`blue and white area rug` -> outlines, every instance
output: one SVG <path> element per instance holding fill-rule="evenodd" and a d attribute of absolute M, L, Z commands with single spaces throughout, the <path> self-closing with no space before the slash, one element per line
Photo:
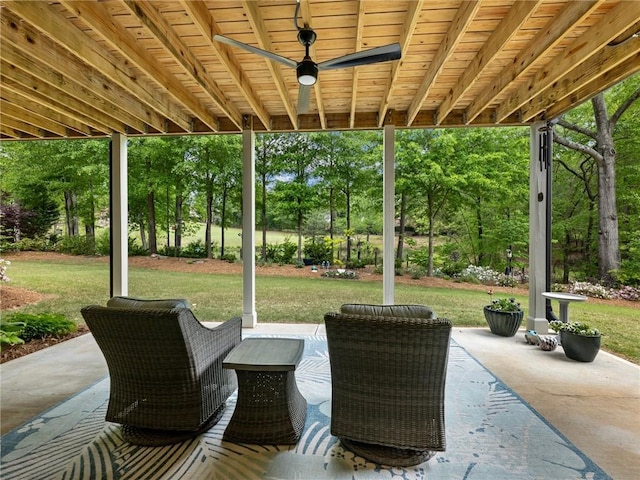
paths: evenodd
<path fill-rule="evenodd" d="M 250 445 L 225 442 L 221 438 L 235 406 L 236 396 L 229 398 L 223 419 L 208 432 L 191 441 L 164 447 L 140 447 L 123 442 L 118 425 L 104 422 L 109 385 L 107 378 L 2 437 L 1 476 L 3 480 L 24 479 L 95 480 L 99 479 L 244 480 L 351 480 L 384 479 L 402 480 L 487 479 L 583 479 L 594 480 L 611 478 L 542 418 L 518 396 L 458 345 L 452 342 L 448 369 L 446 401 L 447 450 L 423 464 L 407 468 L 394 468 L 373 464 L 343 449 L 339 441 L 330 434 L 330 369 L 325 337 L 305 337 L 305 355 L 296 373 L 299 389 L 308 401 L 308 413 L 304 433 L 296 446 Z"/>

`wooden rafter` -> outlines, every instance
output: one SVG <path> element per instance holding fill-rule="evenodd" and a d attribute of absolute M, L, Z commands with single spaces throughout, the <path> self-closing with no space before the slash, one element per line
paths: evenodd
<path fill-rule="evenodd" d="M 260 48 L 269 51 L 273 51 L 273 49 L 269 35 L 265 28 L 263 19 L 256 2 L 251 0 L 243 0 L 242 3 L 249 22 L 258 42 Z M 298 125 L 296 109 L 286 87 L 285 82 L 279 67 L 271 60 L 265 58 L 264 60 L 270 72 L 277 90 L 284 105 L 286 111 L 294 128 Z"/>
<path fill-rule="evenodd" d="M 7 98 L 14 103 L 26 105 L 37 105 L 38 113 L 42 116 L 58 123 L 68 129 L 83 135 L 90 136 L 93 132 L 86 126 L 86 122 L 80 122 L 68 115 L 67 111 L 58 107 L 57 109 L 51 108 L 50 106 L 40 102 L 34 102 L 33 97 L 26 93 L 3 82 L 3 96 Z"/>
<path fill-rule="evenodd" d="M 171 74 L 157 62 L 155 62 L 139 44 L 134 36 L 122 26 L 114 22 L 108 11 L 99 4 L 82 1 L 66 0 L 61 0 L 61 4 L 87 24 L 105 41 L 113 48 L 119 51 L 137 67 L 144 72 L 156 83 L 157 87 L 169 93 L 173 98 L 214 131 L 218 130 L 219 121 L 215 114 L 206 109 L 195 95 L 187 89 L 176 77 Z"/>
<path fill-rule="evenodd" d="M 130 0 L 123 0 L 123 4 L 134 14 L 170 55 L 196 83 L 209 98 L 224 111 L 225 115 L 235 123 L 240 130 L 242 123 L 242 115 L 234 105 L 228 101 L 218 87 L 212 80 L 205 68 L 161 15 L 151 2 L 137 2 Z"/>
<path fill-rule="evenodd" d="M 627 77 L 630 71 L 633 74 L 640 72 L 640 50 L 626 60 L 597 78 L 585 84 L 579 89 L 575 91 L 570 95 L 555 103 L 553 107 L 545 112 L 545 118 L 552 119 L 567 111 L 569 108 L 577 102 L 582 102 L 591 98 L 600 92 L 613 86 Z"/>
<path fill-rule="evenodd" d="M 496 109 L 496 120 L 499 122 L 551 86 L 582 62 L 587 60 L 619 35 L 619 31 L 624 31 L 640 19 L 640 2 L 630 1 L 632 2 L 621 2 L 615 7 L 591 30 L 586 31 L 564 50 L 563 54 L 540 71 L 528 82 L 521 87 Z M 576 89 L 581 85 L 575 85 Z"/>
<path fill-rule="evenodd" d="M 635 42 L 625 42 L 615 46 L 607 46 L 597 52 L 587 60 L 568 72 L 561 78 L 555 81 L 552 88 L 540 92 L 537 97 L 531 100 L 520 109 L 520 114 L 525 121 L 530 119 L 545 111 L 549 100 L 556 102 L 573 95 L 576 91 L 581 90 L 585 84 L 590 83 L 589 79 L 593 77 L 593 72 L 599 72 L 600 83 L 596 82 L 591 84 L 592 96 L 602 90 L 603 85 L 611 84 L 611 77 L 620 79 L 618 74 L 605 74 L 605 72 L 616 71 L 619 64 L 624 64 L 626 72 L 630 67 L 625 63 L 630 59 L 637 61 L 640 56 L 640 38 Z M 640 69 L 640 63 L 637 68 L 631 69 L 636 71 Z M 552 109 L 549 114 L 553 114 Z"/>
<path fill-rule="evenodd" d="M 483 91 L 479 96 L 470 103 L 466 110 L 467 121 L 471 122 L 483 111 L 509 86 L 510 82 L 526 73 L 531 67 L 544 58 L 545 54 L 549 52 L 567 35 L 571 32 L 571 25 L 580 24 L 584 18 L 601 4 L 603 0 L 589 1 L 585 0 L 578 2 L 569 2 L 565 8 L 556 16 L 549 21 L 523 50 L 519 53 L 511 64 L 507 65 L 495 79 L 491 82 L 491 86 Z"/>
<path fill-rule="evenodd" d="M 456 14 L 452 23 L 440 45 L 434 59 L 428 69 L 408 110 L 407 125 L 411 125 L 417 115 L 429 93 L 431 87 L 441 73 L 446 62 L 453 53 L 456 47 L 466 32 L 469 25 L 475 16 L 480 6 L 480 1 L 463 2 Z"/>
<path fill-rule="evenodd" d="M 410 46 L 416 26 L 417 25 L 424 0 L 418 0 L 409 2 L 407 13 L 403 27 L 400 40 L 401 50 L 404 56 Z M 385 89 L 378 112 L 378 127 L 382 126 L 388 110 L 390 98 L 397 82 L 401 66 L 403 61 L 401 60 L 393 64 L 391 73 L 387 81 Z"/>
<path fill-rule="evenodd" d="M 91 134 L 98 133 L 104 134 L 125 129 L 124 124 L 118 124 L 114 120 L 99 112 L 92 110 L 81 101 L 75 98 L 67 97 L 58 92 L 54 88 L 40 82 L 26 72 L 14 67 L 7 67 L 0 63 L 2 72 L 0 79 L 4 91 L 16 92 L 26 98 L 29 103 L 43 106 L 68 117 L 70 122 L 77 122 L 85 125 L 84 134 L 88 128 Z M 112 126 L 108 126 L 107 122 L 113 122 Z"/>
<path fill-rule="evenodd" d="M 67 132 L 66 128 L 58 123 L 35 112 L 29 111 L 28 109 L 5 100 L 0 100 L 0 110 L 4 119 L 5 115 L 18 121 L 22 121 L 33 126 L 55 134 L 61 137 L 67 137 Z"/>
<path fill-rule="evenodd" d="M 28 71 L 13 65 L 8 65 L 4 59 L 1 64 L 3 75 L 15 83 L 23 85 L 28 90 L 34 90 L 46 97 L 57 99 L 61 103 L 66 104 L 86 118 L 92 118 L 92 126 L 104 125 L 107 131 L 126 131 L 125 123 L 105 113 L 100 109 L 93 107 L 90 102 L 91 99 L 99 100 L 80 87 L 72 85 L 66 86 L 64 90 L 54 84 L 64 86 L 64 78 L 42 68 L 37 72 Z M 50 82 L 45 81 L 38 77 L 38 72 L 45 76 L 50 76 Z"/>
<path fill-rule="evenodd" d="M 112 83 L 118 85 L 145 104 L 158 113 L 168 118 L 187 132 L 190 128 L 191 122 L 190 118 L 172 104 L 165 95 L 154 91 L 144 81 L 139 81 L 126 63 L 116 58 L 96 43 L 93 39 L 83 32 L 70 25 L 68 21 L 44 2 L 4 2 L 3 5 L 20 17 L 26 20 L 45 35 L 66 49 L 78 59 L 104 75 Z"/>
<path fill-rule="evenodd" d="M 269 113 L 257 96 L 251 85 L 251 83 L 244 72 L 241 69 L 231 51 L 230 47 L 219 42 L 213 41 L 213 35 L 222 34 L 219 28 L 207 9 L 205 4 L 201 2 L 195 2 L 191 0 L 180 0 L 180 3 L 190 17 L 217 57 L 219 61 L 223 64 L 231 76 L 235 85 L 242 93 L 258 118 L 267 129 L 269 129 L 271 121 Z"/>
<path fill-rule="evenodd" d="M 137 127 L 137 131 L 146 131 L 145 124 L 151 125 L 157 131 L 161 131 L 163 124 L 163 116 L 142 107 L 135 97 L 115 86 L 110 86 L 106 78 L 96 74 L 86 65 L 78 63 L 72 55 L 39 32 L 13 21 L 11 15 L 5 15 L 4 20 L 15 26 L 5 33 L 2 47 L 2 57 L 16 66 L 57 87 L 68 95 L 75 96 L 78 89 L 83 89 L 90 93 L 92 104 L 106 114 Z M 118 105 L 122 101 L 129 103 L 129 108 L 124 112 Z"/>
<path fill-rule="evenodd" d="M 478 79 L 486 67 L 494 60 L 504 47 L 515 35 L 541 4 L 542 0 L 534 1 L 519 1 L 514 4 L 498 26 L 474 58 L 440 105 L 436 114 L 436 124 L 440 124 L 453 109 L 460 98 Z"/>
<path fill-rule="evenodd" d="M 357 5 L 357 19 L 354 49 L 355 53 L 361 50 L 364 24 L 365 10 L 365 2 L 362 0 L 358 0 Z M 350 128 L 355 127 L 355 120 L 358 89 L 359 68 L 353 68 L 352 86 L 351 93 L 352 91 L 350 111 Z"/>

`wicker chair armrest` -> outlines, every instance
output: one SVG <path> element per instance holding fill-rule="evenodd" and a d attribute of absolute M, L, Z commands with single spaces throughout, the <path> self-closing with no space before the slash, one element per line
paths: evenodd
<path fill-rule="evenodd" d="M 198 370 L 205 368 L 209 364 L 217 362 L 221 362 L 232 349 L 242 341 L 242 321 L 241 317 L 234 317 L 213 328 L 206 327 L 196 319 L 191 310 L 185 309 L 185 314 L 191 317 L 188 322 L 189 334 L 189 338 L 192 345 L 193 353 Z"/>

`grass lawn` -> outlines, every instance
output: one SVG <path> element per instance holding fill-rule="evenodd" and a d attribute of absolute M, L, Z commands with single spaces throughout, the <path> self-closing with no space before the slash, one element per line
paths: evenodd
<path fill-rule="evenodd" d="M 323 323 L 323 313 L 336 310 L 344 303 L 380 303 L 382 299 L 382 282 L 299 277 L 258 276 L 256 280 L 256 309 L 259 322 L 306 323 Z M 90 304 L 104 304 L 109 296 L 109 264 L 96 258 L 75 257 L 71 260 L 15 260 L 10 267 L 11 285 L 36 291 L 50 297 L 38 303 L 24 307 L 19 310 L 31 313 L 46 312 L 62 313 L 81 324 L 80 307 Z M 219 321 L 242 314 L 242 279 L 240 275 L 192 273 L 145 269 L 132 267 L 129 273 L 129 295 L 151 298 L 174 297 L 187 298 L 193 304 L 196 315 L 201 321 Z M 640 365 L 640 306 L 624 307 L 604 303 L 586 302 L 571 305 L 571 320 L 588 322 L 603 332 L 603 348 L 619 354 Z M 412 285 L 396 284 L 395 303 L 414 303 L 431 305 L 440 317 L 449 318 L 455 326 L 486 326 L 481 307 L 488 302 L 485 291 L 468 289 L 428 288 Z M 526 307 L 529 298 L 516 295 L 516 299 Z"/>

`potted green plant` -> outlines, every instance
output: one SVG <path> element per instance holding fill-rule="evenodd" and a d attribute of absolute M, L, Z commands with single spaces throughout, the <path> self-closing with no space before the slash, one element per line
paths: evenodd
<path fill-rule="evenodd" d="M 598 329 L 591 327 L 589 324 L 581 322 L 571 322 L 553 321 L 549 323 L 549 327 L 560 335 L 560 343 L 564 350 L 566 356 L 571 359 L 583 362 L 592 362 L 595 358 L 600 349 L 601 341 L 601 334 Z"/>
<path fill-rule="evenodd" d="M 492 298 L 493 291 L 489 289 L 488 293 L 491 299 L 491 303 L 483 308 L 485 318 L 492 333 L 501 336 L 510 337 L 515 335 L 519 328 L 523 320 L 524 312 L 519 304 L 513 297 L 496 299 Z"/>

